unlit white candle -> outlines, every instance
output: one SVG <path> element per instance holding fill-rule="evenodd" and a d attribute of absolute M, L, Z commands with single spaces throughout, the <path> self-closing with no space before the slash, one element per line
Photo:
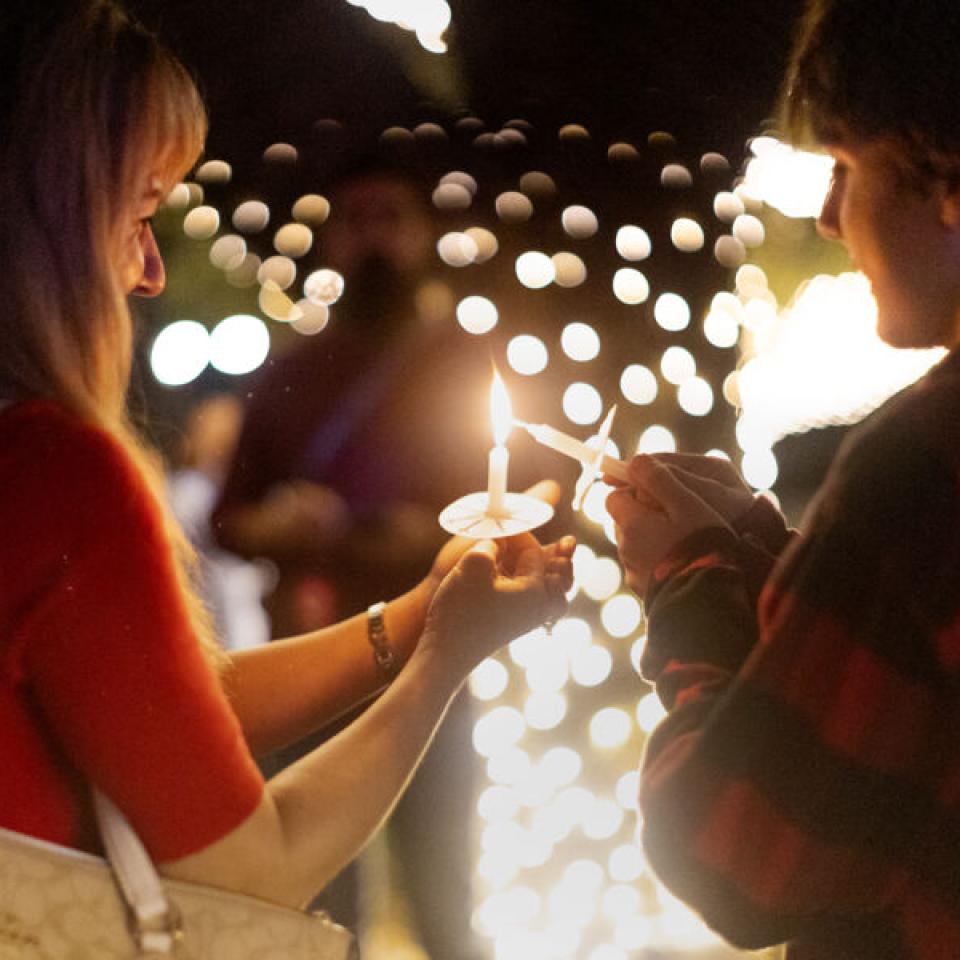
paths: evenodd
<path fill-rule="evenodd" d="M 539 443 L 578 461 L 585 466 L 595 466 L 601 472 L 624 482 L 628 482 L 628 473 L 627 466 L 623 461 L 604 455 L 598 459 L 598 451 L 573 437 L 545 424 L 534 424 L 522 423 L 522 425 Z"/>

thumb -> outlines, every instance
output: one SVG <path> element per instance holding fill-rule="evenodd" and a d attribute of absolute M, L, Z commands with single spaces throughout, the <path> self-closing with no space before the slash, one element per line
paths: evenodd
<path fill-rule="evenodd" d="M 544 479 L 527 488 L 524 492 L 528 495 L 535 497 L 555 507 L 561 498 L 561 487 L 556 481 L 549 479 Z"/>
<path fill-rule="evenodd" d="M 489 539 L 478 542 L 464 554 L 460 561 L 460 565 L 463 575 L 468 579 L 472 580 L 489 581 L 496 573 L 498 549 L 495 543 Z"/>

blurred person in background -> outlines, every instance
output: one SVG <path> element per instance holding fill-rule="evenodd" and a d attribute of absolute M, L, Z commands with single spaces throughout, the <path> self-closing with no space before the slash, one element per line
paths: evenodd
<path fill-rule="evenodd" d="M 222 547 L 248 558 L 267 558 L 276 566 L 276 585 L 266 600 L 274 636 L 311 630 L 366 609 L 384 593 L 407 590 L 422 577 L 444 536 L 436 518 L 445 505 L 484 484 L 485 461 L 475 454 L 489 446 L 490 357 L 453 319 L 453 293 L 435 279 L 437 224 L 421 183 L 405 168 L 365 156 L 342 169 L 328 189 L 332 212 L 318 235 L 320 263 L 342 275 L 344 287 L 325 329 L 269 361 L 247 401 L 243 428 L 214 518 L 214 535 Z M 434 960 L 466 960 L 476 955 L 470 922 L 472 863 L 449 852 L 464 849 L 471 839 L 475 778 L 470 697 L 466 690 L 454 701 L 443 728 L 389 823 L 386 837 L 393 888 L 412 923 L 412 934 Z M 325 891 L 319 905 L 362 926 L 360 872 L 354 867 Z M 326 730 L 266 761 L 269 769 L 281 768 L 331 733 Z"/>
<path fill-rule="evenodd" d="M 266 565 L 247 561 L 221 548 L 211 536 L 210 517 L 220 493 L 242 423 L 242 402 L 234 393 L 212 393 L 200 399 L 189 411 L 166 478 L 167 494 L 175 516 L 197 552 L 199 561 L 199 588 L 222 642 L 231 650 L 254 646 L 269 641 L 269 621 L 262 605 L 262 598 L 270 583 L 270 572 Z"/>
<path fill-rule="evenodd" d="M 365 158 L 341 173 L 330 187 L 331 213 L 318 238 L 321 263 L 342 275 L 344 286 L 326 329 L 269 358 L 250 390 L 241 433 L 214 517 L 214 534 L 223 547 L 245 555 L 270 558 L 278 569 L 277 585 L 267 600 L 274 636 L 311 629 L 373 603 L 374 592 L 396 584 L 402 589 L 426 567 L 444 535 L 436 520 L 440 508 L 476 485 L 481 469 L 471 456 L 470 435 L 490 428 L 463 422 L 462 397 L 483 396 L 490 377 L 490 357 L 472 348 L 452 319 L 452 294 L 431 278 L 437 227 L 419 182 L 405 169 Z M 444 470 L 430 469 L 436 454 L 443 456 Z M 377 569 L 377 584 L 371 589 L 370 568 Z"/>

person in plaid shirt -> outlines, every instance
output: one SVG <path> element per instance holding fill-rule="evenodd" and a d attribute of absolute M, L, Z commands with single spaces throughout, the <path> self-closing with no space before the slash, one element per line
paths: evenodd
<path fill-rule="evenodd" d="M 785 943 L 792 960 L 956 960 L 960 955 L 960 350 L 960 146 L 960 4 L 955 0 L 815 0 L 802 21 L 785 88 L 786 125 L 795 140 L 814 138 L 835 160 L 833 180 L 819 220 L 820 231 L 843 242 L 873 287 L 882 339 L 900 348 L 946 347 L 950 352 L 928 375 L 873 414 L 848 437 L 797 534 L 790 531 L 769 500 L 754 497 L 727 462 L 689 455 L 639 456 L 630 463 L 630 480 L 607 498 L 628 583 L 645 597 L 649 631 L 641 668 L 669 711 L 645 748 L 640 793 L 642 837 L 649 860 L 664 882 L 732 943 L 750 949 Z"/>

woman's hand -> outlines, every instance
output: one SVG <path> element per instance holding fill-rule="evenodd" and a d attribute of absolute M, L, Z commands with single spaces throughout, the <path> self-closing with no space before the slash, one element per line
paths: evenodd
<path fill-rule="evenodd" d="M 424 634 L 419 649 L 443 656 L 463 678 L 480 662 L 512 639 L 563 613 L 567 604 L 566 595 L 573 583 L 572 555 L 577 541 L 570 535 L 557 542 L 542 547 L 531 533 L 492 541 L 473 541 L 472 547 L 461 555 L 439 585 L 428 612 Z"/>
<path fill-rule="evenodd" d="M 724 516 L 677 477 L 672 467 L 651 456 L 636 456 L 629 464 L 630 484 L 620 486 L 609 495 L 606 502 L 607 510 L 615 522 L 618 551 L 628 585 L 640 595 L 645 591 L 651 573 L 678 543 L 697 530 L 717 526 L 727 526 Z"/>
<path fill-rule="evenodd" d="M 428 606 L 440 584 L 465 553 L 478 542 L 474 539 L 456 535 L 446 542 L 437 554 L 430 571 L 421 583 L 420 588 L 424 596 L 425 602 Z M 561 491 L 560 486 L 553 480 L 543 480 L 524 491 L 528 495 L 536 497 L 553 506 L 559 502 Z"/>

